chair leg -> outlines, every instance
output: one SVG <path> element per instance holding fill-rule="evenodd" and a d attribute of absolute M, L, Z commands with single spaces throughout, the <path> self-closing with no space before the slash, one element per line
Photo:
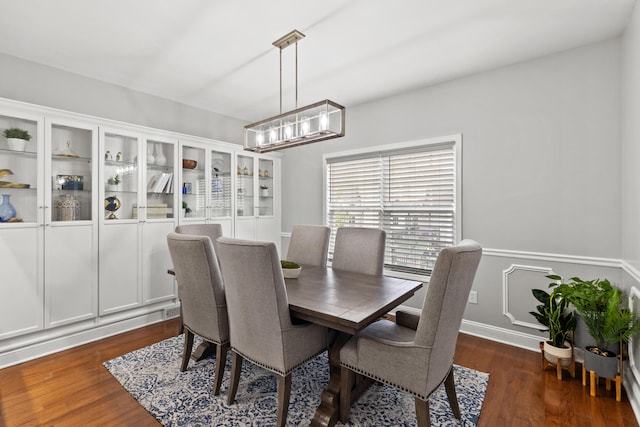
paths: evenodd
<path fill-rule="evenodd" d="M 239 379 L 241 371 L 243 358 L 235 352 L 232 352 L 232 368 L 231 372 L 230 385 L 227 402 L 230 406 L 234 402 L 239 382 Z"/>
<path fill-rule="evenodd" d="M 428 400 L 422 400 L 416 397 L 415 400 L 415 406 L 417 423 L 418 427 L 430 427 L 429 404 Z"/>
<path fill-rule="evenodd" d="M 278 394 L 278 399 L 277 426 L 282 427 L 286 425 L 288 410 L 290 398 L 292 377 L 290 372 L 288 375 L 279 377 Z"/>
<path fill-rule="evenodd" d="M 214 382 L 213 395 L 219 395 L 220 390 L 225 368 L 227 352 L 229 348 L 229 343 L 224 344 L 218 344 L 217 347 L 216 358 L 215 373 Z"/>
<path fill-rule="evenodd" d="M 453 370 L 453 366 L 447 376 L 444 383 L 446 392 L 453 414 L 456 419 L 461 419 L 461 415 L 457 398 L 455 387 L 454 377 Z"/>
<path fill-rule="evenodd" d="M 187 369 L 192 350 L 194 338 L 194 334 L 189 330 L 185 329 L 184 336 L 184 342 L 183 355 L 181 367 L 181 372 L 183 372 Z"/>
<path fill-rule="evenodd" d="M 349 369 L 345 367 L 341 367 L 341 371 L 340 404 L 340 421 L 345 425 L 349 417 L 350 410 L 351 404 L 351 392 L 354 386 L 355 378 L 355 373 Z"/>

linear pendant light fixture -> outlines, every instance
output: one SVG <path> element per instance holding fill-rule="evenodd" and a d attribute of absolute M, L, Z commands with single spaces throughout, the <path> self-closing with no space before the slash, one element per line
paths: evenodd
<path fill-rule="evenodd" d="M 321 101 L 298 109 L 298 73 L 297 42 L 306 36 L 296 29 L 272 43 L 280 49 L 280 114 L 276 116 L 262 120 L 244 127 L 244 150 L 262 153 L 344 136 L 345 124 L 345 107 L 329 100 Z M 295 47 L 296 80 L 295 85 L 295 109 L 286 113 L 282 113 L 282 50 L 293 44 Z"/>

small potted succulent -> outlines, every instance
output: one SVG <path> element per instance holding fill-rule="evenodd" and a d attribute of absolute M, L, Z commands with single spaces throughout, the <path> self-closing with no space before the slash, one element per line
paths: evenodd
<path fill-rule="evenodd" d="M 7 140 L 8 146 L 10 150 L 17 151 L 25 151 L 26 147 L 26 142 L 30 140 L 31 136 L 28 131 L 18 128 L 8 128 L 3 131 L 3 134 Z"/>

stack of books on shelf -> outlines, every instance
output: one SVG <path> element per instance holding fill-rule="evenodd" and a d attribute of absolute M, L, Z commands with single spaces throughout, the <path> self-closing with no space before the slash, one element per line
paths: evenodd
<path fill-rule="evenodd" d="M 153 176 L 149 180 L 147 190 L 147 192 L 154 193 L 166 193 L 170 194 L 173 193 L 173 173 L 167 173 L 163 172 L 163 173 Z"/>
<path fill-rule="evenodd" d="M 167 204 L 163 203 L 157 204 L 151 204 L 147 206 L 146 211 L 146 215 L 147 219 L 152 219 L 167 218 L 167 214 L 172 213 L 171 209 L 167 207 Z M 132 219 L 138 219 L 138 209 L 136 204 L 134 204 L 132 210 Z"/>

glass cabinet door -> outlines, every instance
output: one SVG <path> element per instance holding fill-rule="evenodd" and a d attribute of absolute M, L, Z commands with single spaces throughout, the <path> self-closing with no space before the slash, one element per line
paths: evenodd
<path fill-rule="evenodd" d="M 212 217 L 228 217 L 232 215 L 231 178 L 231 154 L 212 150 L 211 153 L 211 211 L 209 215 Z"/>
<path fill-rule="evenodd" d="M 258 208 L 258 216 L 272 216 L 274 213 L 273 204 L 274 199 L 273 176 L 274 172 L 273 165 L 273 161 L 268 159 L 259 159 L 258 182 L 259 187 Z"/>
<path fill-rule="evenodd" d="M 236 215 L 239 217 L 254 217 L 255 214 L 254 209 L 254 158 L 252 157 L 242 155 L 238 155 L 237 159 L 236 176 L 237 174 L 236 193 Z"/>
<path fill-rule="evenodd" d="M 0 115 L 0 132 L 10 136 L 0 138 L 0 223 L 33 222 L 38 222 L 38 196 L 37 192 L 38 182 L 38 171 L 42 169 L 38 165 L 38 149 L 39 145 L 38 122 L 15 117 Z M 15 137 L 29 138 L 27 140 Z"/>
<path fill-rule="evenodd" d="M 53 123 L 51 127 L 51 199 L 50 222 L 58 222 L 79 221 L 84 220 L 89 221 L 93 219 L 92 187 L 92 160 L 94 145 L 94 136 L 92 130 Z"/>
<path fill-rule="evenodd" d="M 206 149 L 183 145 L 182 150 L 182 217 L 197 218 L 206 218 L 207 196 L 207 186 L 205 150 Z"/>
<path fill-rule="evenodd" d="M 104 133 L 104 210 L 104 215 L 106 220 L 125 219 L 138 219 L 138 156 L 139 140 L 138 136 L 127 135 L 114 131 L 109 131 Z"/>
<path fill-rule="evenodd" d="M 147 181 L 146 200 L 146 220 L 174 218 L 176 214 L 174 207 L 174 188 L 177 184 L 177 179 L 174 169 L 174 151 L 175 143 L 171 142 L 162 141 L 155 139 L 147 139 L 145 148 L 146 154 L 146 177 Z"/>

